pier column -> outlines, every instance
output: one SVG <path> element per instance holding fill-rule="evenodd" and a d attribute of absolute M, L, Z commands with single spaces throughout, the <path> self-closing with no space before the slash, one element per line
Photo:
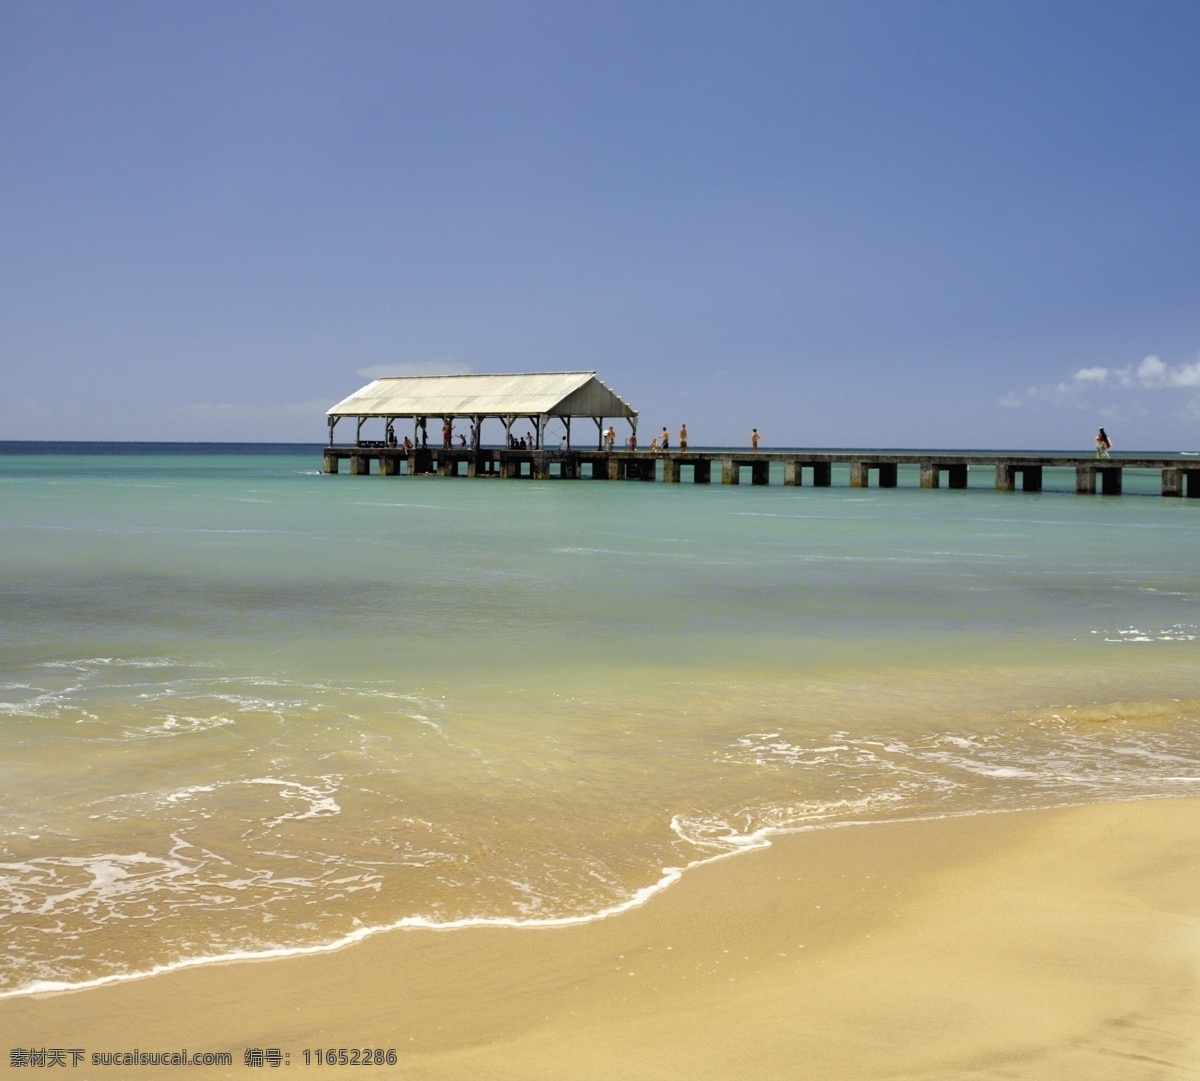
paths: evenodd
<path fill-rule="evenodd" d="M 327 449 L 324 453 L 323 471 L 327 474 L 338 474 L 339 460 L 337 454 Z"/>
<path fill-rule="evenodd" d="M 740 479 L 740 467 L 738 463 L 732 459 L 722 459 L 722 479 L 721 481 L 723 485 L 735 485 L 739 483 Z"/>
<path fill-rule="evenodd" d="M 754 461 L 751 466 L 753 485 L 769 485 L 769 473 L 770 465 L 769 461 Z"/>
<path fill-rule="evenodd" d="M 663 479 L 665 483 L 678 483 L 680 466 L 678 459 L 671 457 L 665 457 L 663 460 Z"/>
<path fill-rule="evenodd" d="M 869 467 L 865 462 L 857 461 L 850 462 L 850 475 L 849 486 L 853 488 L 861 488 L 869 486 Z"/>
<path fill-rule="evenodd" d="M 813 483 L 815 487 L 826 487 L 831 486 L 832 480 L 832 463 L 828 462 L 816 462 L 812 464 L 813 476 Z"/>
<path fill-rule="evenodd" d="M 1011 464 L 1003 463 L 997 463 L 995 467 L 995 489 L 1003 491 L 1013 491 L 1015 488 L 1015 469 Z"/>
<path fill-rule="evenodd" d="M 364 454 L 352 454 L 350 457 L 350 471 L 351 475 L 369 475 L 370 471 L 370 457 Z"/>
<path fill-rule="evenodd" d="M 1103 467 L 1098 470 L 1101 481 L 1101 495 L 1121 495 L 1123 485 L 1123 472 L 1121 467 Z"/>
<path fill-rule="evenodd" d="M 1185 489 L 1187 498 L 1200 498 L 1200 470 L 1184 470 Z"/>
<path fill-rule="evenodd" d="M 803 467 L 801 462 L 794 461 L 786 461 L 784 464 L 783 482 L 785 486 L 802 486 L 802 481 Z"/>
<path fill-rule="evenodd" d="M 920 462 L 920 487 L 924 489 L 940 488 L 940 469 L 936 464 L 925 462 Z"/>
<path fill-rule="evenodd" d="M 879 487 L 884 488 L 893 488 L 897 486 L 898 480 L 898 463 L 892 462 L 879 463 L 878 470 L 878 479 Z"/>
<path fill-rule="evenodd" d="M 399 474 L 399 460 L 395 455 L 381 454 L 379 460 L 379 476 L 394 476 Z"/>
<path fill-rule="evenodd" d="M 1027 466 L 1022 468 L 1022 490 L 1029 492 L 1040 492 L 1042 489 L 1042 483 L 1043 479 L 1041 466 Z"/>
<path fill-rule="evenodd" d="M 1161 494 L 1165 497 L 1182 497 L 1184 478 L 1182 469 L 1165 467 L 1162 470 L 1162 479 Z"/>
<path fill-rule="evenodd" d="M 951 489 L 966 489 L 968 485 L 969 467 L 965 463 L 952 465 L 945 468 L 948 475 L 948 484 Z"/>
<path fill-rule="evenodd" d="M 710 459 L 703 459 L 701 460 L 696 460 L 693 467 L 693 483 L 711 483 L 711 471 L 712 463 Z"/>
<path fill-rule="evenodd" d="M 1076 494 L 1096 494 L 1096 468 L 1088 466 L 1076 467 L 1076 473 L 1075 488 Z"/>
<path fill-rule="evenodd" d="M 619 458 L 610 455 L 604 462 L 604 472 L 607 479 L 614 480 L 621 479 L 622 475 L 622 464 Z"/>

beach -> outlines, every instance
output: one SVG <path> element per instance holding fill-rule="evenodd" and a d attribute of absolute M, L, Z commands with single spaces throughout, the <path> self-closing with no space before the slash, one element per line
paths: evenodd
<path fill-rule="evenodd" d="M 95 447 L 0 452 L 0 1025 L 17 1068 L 58 1049 L 80 1076 L 161 1076 L 175 1058 L 202 1077 L 284 1067 L 323 1076 L 478 1077 L 1155 1077 L 1194 1071 L 1197 801 L 1200 797 L 1200 688 L 1196 505 L 1131 482 L 1120 500 L 1074 496 L 1072 476 L 1049 477 L 1043 493 L 921 490 L 914 471 L 894 489 L 792 488 L 322 475 L 318 447 Z"/>
<path fill-rule="evenodd" d="M 233 1067 L 193 1067 L 197 1076 L 246 1077 L 245 1049 L 277 1049 L 298 1066 L 306 1048 L 396 1048 L 397 1065 L 355 1068 L 353 1076 L 457 1078 L 1160 1078 L 1197 1076 L 1200 1066 L 1200 800 L 1178 798 L 819 830 L 777 838 L 769 848 L 708 864 L 637 909 L 578 927 L 412 930 L 385 933 L 334 953 L 294 959 L 215 965 L 79 992 L 0 1000 L 0 1029 L 17 1045 L 103 1049 L 229 1050 Z M 305 1076 L 345 1077 L 346 1067 L 313 1065 Z M 153 1069 L 128 1067 L 105 1075 L 153 1076 Z"/>

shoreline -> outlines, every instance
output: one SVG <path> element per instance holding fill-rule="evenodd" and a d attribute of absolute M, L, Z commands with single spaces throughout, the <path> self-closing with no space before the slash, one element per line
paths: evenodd
<path fill-rule="evenodd" d="M 996 808 L 867 820 L 850 820 L 785 827 L 765 827 L 738 840 L 735 847 L 678 867 L 666 867 L 657 881 L 634 891 L 627 899 L 600 910 L 576 916 L 536 917 L 469 917 L 441 922 L 421 916 L 405 916 L 389 924 L 360 927 L 332 941 L 298 946 L 279 946 L 215 955 L 185 958 L 147 969 L 109 974 L 75 982 L 47 980 L 0 992 L 0 1001 L 36 996 L 70 995 L 122 984 L 138 982 L 199 968 L 288 960 L 337 953 L 351 948 L 376 936 L 409 931 L 427 931 L 443 933 L 473 929 L 543 930 L 583 926 L 617 917 L 650 903 L 656 895 L 684 881 L 688 873 L 709 865 L 768 848 L 782 838 L 818 831 L 914 824 L 985 815 L 1007 815 L 1105 805 L 1109 803 L 1130 803 L 1191 798 L 1166 795 L 1083 803 L 1065 803 L 1032 808 Z"/>
<path fill-rule="evenodd" d="M 357 1076 L 510 1077 L 987 1077 L 1003 1061 L 1006 1077 L 1160 1077 L 1166 1068 L 1200 1069 L 1200 901 L 1193 886 L 1200 878 L 1200 798 L 1165 798 L 900 821 L 787 831 L 751 852 L 721 854 L 612 919 L 591 916 L 567 925 L 418 928 L 369 933 L 352 945 L 275 959 L 213 962 L 85 989 L 11 994 L 0 1001 L 0 1023 L 14 1045 L 99 1048 L 186 1048 L 233 1051 L 233 1069 L 205 1067 L 202 1077 L 242 1076 L 244 1048 L 275 1046 L 297 1058 L 305 1047 L 395 1047 L 400 1067 L 358 1067 Z M 340 1076 L 338 1067 L 308 1066 L 305 1074 Z"/>

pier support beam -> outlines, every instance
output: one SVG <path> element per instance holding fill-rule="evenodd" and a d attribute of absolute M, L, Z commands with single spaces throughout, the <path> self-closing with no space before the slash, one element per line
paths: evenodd
<path fill-rule="evenodd" d="M 783 479 L 784 486 L 802 486 L 802 481 L 803 467 L 801 462 L 794 461 L 785 461 Z"/>
<path fill-rule="evenodd" d="M 897 486 L 898 480 L 898 464 L 894 462 L 885 462 L 878 465 L 878 477 L 879 487 L 884 488 L 893 488 Z"/>
<path fill-rule="evenodd" d="M 740 467 L 738 463 L 732 459 L 722 459 L 722 474 L 721 483 L 724 485 L 737 485 L 740 481 Z"/>
<path fill-rule="evenodd" d="M 863 488 L 869 486 L 869 467 L 866 462 L 858 461 L 850 461 L 850 473 L 849 486 L 853 488 Z"/>
<path fill-rule="evenodd" d="M 1121 495 L 1123 485 L 1123 472 L 1121 467 L 1104 467 L 1097 470 L 1100 475 L 1101 485 L 1101 495 Z"/>
<path fill-rule="evenodd" d="M 399 459 L 395 455 L 381 454 L 379 460 L 379 476 L 394 476 L 399 474 Z"/>
<path fill-rule="evenodd" d="M 1096 494 L 1096 468 L 1088 466 L 1076 467 L 1075 494 Z"/>
<path fill-rule="evenodd" d="M 338 474 L 339 460 L 337 454 L 330 451 L 324 451 L 323 471 L 327 474 Z"/>
<path fill-rule="evenodd" d="M 693 482 L 706 484 L 711 483 L 711 473 L 712 463 L 710 459 L 696 460 L 693 467 Z"/>
<path fill-rule="evenodd" d="M 832 464 L 828 462 L 817 462 L 812 464 L 813 476 L 813 483 L 815 487 L 829 487 L 832 483 Z"/>
<path fill-rule="evenodd" d="M 1161 494 L 1165 497 L 1183 497 L 1184 475 L 1182 468 L 1162 468 L 1162 479 Z"/>
<path fill-rule="evenodd" d="M 1002 491 L 1013 491 L 1015 488 L 1015 470 L 1012 465 L 1005 463 L 997 463 L 995 467 L 995 489 Z"/>
<path fill-rule="evenodd" d="M 769 479 L 770 461 L 756 461 L 751 464 L 752 485 L 769 485 Z"/>
<path fill-rule="evenodd" d="M 1026 466 L 1021 469 L 1022 475 L 1022 490 L 1029 492 L 1041 492 L 1043 479 L 1042 474 L 1043 471 L 1041 466 Z"/>
<path fill-rule="evenodd" d="M 671 457 L 663 457 L 663 479 L 664 483 L 679 483 L 679 477 L 680 465 L 678 459 Z"/>
<path fill-rule="evenodd" d="M 968 488 L 969 468 L 965 463 L 948 466 L 946 470 L 948 474 L 948 486 L 952 489 L 964 489 Z"/>
<path fill-rule="evenodd" d="M 351 475 L 369 475 L 370 471 L 370 457 L 364 454 L 353 454 L 350 458 L 350 471 Z"/>
<path fill-rule="evenodd" d="M 604 471 L 606 475 L 606 479 L 617 480 L 622 478 L 622 463 L 620 459 L 615 457 L 610 456 L 606 461 Z"/>
<path fill-rule="evenodd" d="M 940 469 L 936 464 L 925 462 L 920 462 L 920 487 L 923 489 L 932 489 L 940 487 Z"/>

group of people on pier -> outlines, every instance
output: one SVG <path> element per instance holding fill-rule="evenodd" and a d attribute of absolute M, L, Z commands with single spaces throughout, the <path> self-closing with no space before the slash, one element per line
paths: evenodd
<path fill-rule="evenodd" d="M 428 448 L 427 417 L 416 417 L 413 441 L 406 435 L 401 442 L 397 438 L 392 420 L 387 421 L 384 441 L 387 447 L 401 447 L 407 455 L 419 447 Z M 523 437 L 518 437 L 509 432 L 506 437 L 506 445 L 508 450 L 538 450 L 538 440 L 532 432 Z M 653 439 L 647 449 L 649 453 L 669 453 L 671 449 L 671 437 L 667 427 L 663 426 L 661 434 Z M 457 449 L 479 448 L 479 430 L 471 424 L 469 436 L 459 433 Z M 442 448 L 448 450 L 454 448 L 453 420 L 445 417 L 442 428 Z M 615 450 L 617 435 L 615 426 L 611 425 L 602 433 L 603 448 L 610 453 Z M 1111 443 L 1101 427 L 1096 443 L 1098 457 L 1107 457 Z M 688 449 L 688 430 L 685 422 L 680 428 L 678 436 L 678 450 L 685 453 Z M 625 442 L 625 450 L 636 452 L 638 448 L 637 434 L 635 428 Z M 755 427 L 751 432 L 749 440 L 752 451 L 757 454 L 761 435 Z"/>

